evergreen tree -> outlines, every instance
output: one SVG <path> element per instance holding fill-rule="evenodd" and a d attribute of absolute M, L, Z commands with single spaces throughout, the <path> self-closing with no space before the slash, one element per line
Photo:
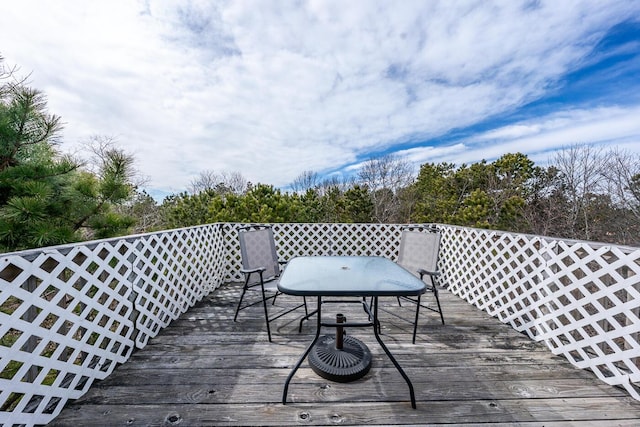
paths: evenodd
<path fill-rule="evenodd" d="M 56 149 L 62 127 L 60 117 L 48 113 L 44 94 L 34 89 L 25 86 L 23 81 L 15 80 L 12 70 L 4 69 L 0 58 L 0 145 L 0 251 L 7 251 L 61 244 L 89 238 L 103 238 L 125 233 L 134 219 L 114 212 L 113 206 L 127 199 L 133 188 L 130 182 L 133 172 L 133 158 L 120 150 L 109 146 L 103 151 L 97 174 L 82 170 L 80 162 L 68 156 L 61 155 Z"/>

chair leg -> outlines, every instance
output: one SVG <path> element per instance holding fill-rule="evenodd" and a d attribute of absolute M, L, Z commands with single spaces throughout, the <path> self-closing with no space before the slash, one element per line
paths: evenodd
<path fill-rule="evenodd" d="M 419 317 L 419 311 L 421 304 L 421 295 L 418 295 L 416 303 L 416 312 L 415 317 L 413 334 L 412 343 L 415 344 L 418 323 Z"/>
<path fill-rule="evenodd" d="M 265 315 L 268 337 L 269 342 L 272 342 L 269 319 L 267 304 L 266 299 L 266 294 L 264 288 L 263 282 L 261 276 L 260 286 L 261 284 L 262 299 Z"/>
<path fill-rule="evenodd" d="M 237 317 L 240 310 L 241 304 L 248 288 L 248 284 L 249 276 L 245 277 L 245 282 L 243 288 L 242 293 L 237 306 L 234 317 L 234 322 L 238 321 L 237 320 Z"/>
<path fill-rule="evenodd" d="M 438 291 L 434 282 L 433 287 L 433 291 L 436 301 L 438 308 L 439 313 L 441 318 L 442 325 L 445 325 L 445 323 L 442 310 L 441 305 L 439 300 Z"/>

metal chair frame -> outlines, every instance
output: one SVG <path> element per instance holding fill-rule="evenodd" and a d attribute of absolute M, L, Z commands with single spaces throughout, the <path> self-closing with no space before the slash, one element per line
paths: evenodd
<path fill-rule="evenodd" d="M 280 265 L 285 266 L 287 262 L 278 260 L 272 228 L 267 225 L 249 225 L 238 228 L 238 233 L 242 259 L 242 267 L 240 271 L 245 277 L 243 288 L 235 311 L 234 322 L 236 322 L 240 311 L 262 303 L 264 311 L 269 342 L 272 342 L 270 323 L 279 318 L 300 308 L 304 307 L 306 316 L 308 312 L 305 297 L 302 303 L 293 307 L 280 312 L 270 318 L 267 301 L 271 300 L 273 306 L 279 294 L 277 287 L 281 272 Z M 256 266 L 256 261 L 252 258 L 253 254 L 247 247 L 247 233 L 265 233 L 264 239 L 269 239 L 261 244 L 268 244 L 270 256 L 265 256 Z M 261 299 L 242 305 L 247 291 L 260 286 Z M 268 296 L 267 292 L 274 292 Z"/>
<path fill-rule="evenodd" d="M 398 305 L 402 306 L 401 300 L 408 301 L 416 305 L 415 317 L 413 321 L 414 327 L 412 341 L 415 344 L 420 311 L 420 307 L 434 312 L 439 313 L 442 324 L 445 324 L 443 313 L 438 294 L 438 285 L 437 277 L 441 274 L 437 269 L 438 254 L 440 243 L 440 230 L 435 227 L 413 226 L 402 227 L 402 231 L 401 243 L 397 263 L 406 268 L 414 274 L 417 274 L 423 282 L 426 275 L 429 279 L 429 283 L 427 283 L 427 290 L 433 293 L 437 305 L 437 309 L 431 306 L 426 305 L 422 303 L 422 295 L 415 297 L 397 297 Z M 403 237 L 405 232 L 438 233 L 437 237 L 435 258 L 432 263 L 431 268 L 427 269 L 423 268 L 418 268 L 414 271 L 403 265 L 404 251 Z"/>

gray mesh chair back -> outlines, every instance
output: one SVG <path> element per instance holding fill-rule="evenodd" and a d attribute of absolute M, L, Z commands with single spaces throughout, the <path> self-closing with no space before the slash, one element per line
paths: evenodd
<path fill-rule="evenodd" d="M 277 297 L 280 293 L 277 288 L 281 271 L 273 233 L 271 226 L 256 225 L 252 226 L 239 227 L 238 232 L 242 262 L 242 267 L 241 271 L 245 277 L 243 289 L 238 302 L 233 322 L 236 322 L 240 311 L 258 304 L 262 304 L 266 322 L 269 341 L 272 342 L 270 322 L 301 307 L 305 307 L 305 313 L 308 313 L 305 299 L 303 303 L 281 309 L 274 315 L 270 315 L 266 302 L 270 300 L 274 306 Z M 259 298 L 243 303 L 248 290 L 260 290 Z"/>
<path fill-rule="evenodd" d="M 425 228 L 419 227 L 420 232 L 414 229 L 406 229 L 402 231 L 397 263 L 424 281 L 426 276 L 427 291 L 431 291 L 434 296 L 437 308 L 430 305 L 426 305 L 422 303 L 422 295 L 415 298 L 406 297 L 402 299 L 416 303 L 416 309 L 414 321 L 413 340 L 415 344 L 420 309 L 421 307 L 431 311 L 439 313 L 443 326 L 445 322 L 439 298 L 437 285 L 437 278 L 440 274 L 438 270 L 438 260 L 441 237 L 440 231 L 435 228 Z"/>
<path fill-rule="evenodd" d="M 239 238 L 242 261 L 242 266 L 244 270 L 252 270 L 258 268 L 264 268 L 262 275 L 263 281 L 267 282 L 279 276 L 280 270 L 273 232 L 270 226 L 253 230 L 239 231 Z M 249 283 L 257 283 L 259 280 L 259 275 L 253 275 Z"/>
<path fill-rule="evenodd" d="M 439 250 L 441 235 L 439 231 L 430 231 L 424 232 L 407 230 L 403 230 L 402 233 L 397 263 L 415 275 L 420 277 L 419 271 L 420 269 L 433 272 L 437 271 L 438 254 Z"/>

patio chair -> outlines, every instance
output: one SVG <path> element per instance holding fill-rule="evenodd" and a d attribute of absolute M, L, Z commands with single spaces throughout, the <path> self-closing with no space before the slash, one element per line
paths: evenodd
<path fill-rule="evenodd" d="M 270 323 L 275 320 L 293 311 L 305 307 L 305 314 L 308 314 L 306 299 L 300 304 L 288 309 L 281 311 L 270 317 L 267 305 L 267 301 L 271 300 L 273 306 L 277 297 L 280 293 L 277 288 L 281 272 L 280 266 L 287 263 L 278 259 L 273 232 L 271 226 L 253 225 L 238 228 L 238 233 L 241 252 L 242 264 L 241 272 L 246 276 L 244 284 L 234 317 L 236 323 L 239 311 L 262 303 L 267 327 L 268 339 L 272 342 Z M 259 295 L 251 301 L 243 303 L 246 293 L 251 290 L 261 291 Z"/>
<path fill-rule="evenodd" d="M 414 321 L 413 342 L 415 344 L 420 308 L 424 308 L 434 312 L 439 313 L 443 326 L 445 323 L 441 306 L 439 299 L 437 278 L 440 273 L 437 266 L 441 235 L 440 231 L 436 228 L 432 227 L 408 227 L 402 230 L 402 231 L 397 263 L 424 281 L 426 275 L 429 279 L 427 282 L 427 291 L 433 292 L 437 308 L 422 303 L 422 295 L 415 297 L 404 297 L 398 298 L 398 302 L 401 306 L 401 300 L 406 300 L 416 304 L 416 309 Z"/>

